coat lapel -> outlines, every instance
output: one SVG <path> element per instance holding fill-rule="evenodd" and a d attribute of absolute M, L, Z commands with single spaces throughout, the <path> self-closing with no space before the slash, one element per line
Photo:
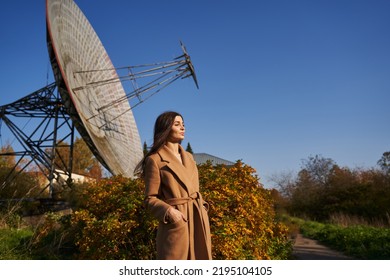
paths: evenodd
<path fill-rule="evenodd" d="M 177 176 L 180 180 L 186 187 L 189 194 L 193 192 L 192 187 L 193 178 L 196 174 L 195 169 L 196 168 L 195 163 L 187 154 L 185 150 L 180 146 L 179 147 L 182 158 L 182 163 L 173 154 L 165 145 L 158 152 L 162 160 L 162 161 L 166 162 L 168 168 L 170 168 Z"/>

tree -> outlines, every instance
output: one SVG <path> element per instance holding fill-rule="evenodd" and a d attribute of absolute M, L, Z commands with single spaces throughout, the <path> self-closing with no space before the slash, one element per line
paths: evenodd
<path fill-rule="evenodd" d="M 329 158 L 325 158 L 319 155 L 315 155 L 317 156 L 310 156 L 307 160 L 303 160 L 302 163 L 302 168 L 307 171 L 308 175 L 309 176 L 310 176 L 313 181 L 321 186 L 326 186 L 327 184 L 332 171 L 336 164 L 333 160 Z"/>
<path fill-rule="evenodd" d="M 319 204 L 320 185 L 315 181 L 311 175 L 306 169 L 302 169 L 298 174 L 297 179 L 291 193 L 289 208 L 290 213 L 296 215 L 306 216 L 310 218 L 314 218 L 320 216 L 321 208 Z"/>
<path fill-rule="evenodd" d="M 92 177 L 93 178 L 97 179 L 101 179 L 103 175 L 102 174 L 102 168 L 98 161 L 96 159 L 89 170 L 88 175 Z"/>
<path fill-rule="evenodd" d="M 80 174 L 84 175 L 88 175 L 90 170 L 96 162 L 97 161 L 83 139 L 81 138 L 76 137 L 76 139 L 74 143 L 73 156 L 73 168 L 74 172 Z"/>
<path fill-rule="evenodd" d="M 146 143 L 146 140 L 143 145 L 143 151 L 144 157 L 148 152 L 148 147 Z"/>
<path fill-rule="evenodd" d="M 0 170 L 0 199 L 16 199 L 34 197 L 40 193 L 41 189 L 38 188 L 39 184 L 39 178 L 30 173 L 23 172 L 13 177 L 13 179 L 3 186 L 1 184 L 6 181 L 9 175 L 13 176 L 14 174 L 10 172 L 16 172 L 12 168 L 6 167 L 2 167 Z"/>
<path fill-rule="evenodd" d="M 385 173 L 385 174 L 390 175 L 390 151 L 386 151 L 388 152 L 384 152 L 381 158 L 377 163 Z"/>
<path fill-rule="evenodd" d="M 188 143 L 186 149 L 186 151 L 192 154 L 193 154 L 193 151 L 191 146 L 190 143 Z"/>
<path fill-rule="evenodd" d="M 295 182 L 296 180 L 295 176 L 292 171 L 287 171 L 285 172 L 275 173 L 271 175 L 268 179 L 275 184 L 275 188 L 280 192 L 280 194 L 286 198 L 291 198 L 293 190 L 295 186 Z"/>
<path fill-rule="evenodd" d="M 64 141 L 58 141 L 57 144 L 56 150 L 57 152 L 54 158 L 54 164 L 56 169 L 64 170 L 68 169 L 69 162 L 70 158 L 70 147 L 68 143 Z M 45 151 L 49 157 L 52 153 L 52 149 L 48 147 Z"/>
<path fill-rule="evenodd" d="M 76 137 L 74 142 L 73 149 L 72 172 L 82 175 L 87 175 L 99 179 L 102 177 L 102 168 L 98 161 L 93 154 L 85 142 L 82 138 Z M 70 153 L 70 145 L 65 142 L 57 142 L 57 152 L 54 161 L 55 166 L 59 169 L 64 170 L 68 168 Z M 46 149 L 46 154 L 50 155 L 52 149 Z"/>
<path fill-rule="evenodd" d="M 14 167 L 16 163 L 15 157 L 16 156 L 11 154 L 15 152 L 10 144 L 6 144 L 0 148 L 0 155 L 1 153 L 0 160 L 0 167 Z"/>

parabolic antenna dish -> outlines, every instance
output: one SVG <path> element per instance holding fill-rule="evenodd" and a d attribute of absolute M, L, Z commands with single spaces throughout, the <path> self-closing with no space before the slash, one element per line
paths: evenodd
<path fill-rule="evenodd" d="M 47 0 L 46 4 L 47 32 L 48 49 L 55 78 L 61 96 L 77 129 L 98 160 L 114 175 L 121 175 L 132 178 L 135 166 L 141 160 L 143 155 L 141 142 L 138 131 L 129 102 L 114 102 L 118 100 L 123 99 L 126 95 L 121 82 L 107 83 L 98 83 L 96 87 L 84 86 L 92 81 L 118 81 L 118 75 L 100 40 L 88 20 L 73 0 Z M 110 69 L 106 71 L 92 71 L 98 69 Z"/>

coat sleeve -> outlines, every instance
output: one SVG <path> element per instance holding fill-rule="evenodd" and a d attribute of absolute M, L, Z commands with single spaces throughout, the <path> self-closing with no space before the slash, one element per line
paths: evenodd
<path fill-rule="evenodd" d="M 158 167 L 156 162 L 150 157 L 146 158 L 145 173 L 145 202 L 148 208 L 154 216 L 160 221 L 167 223 L 167 216 L 166 218 L 167 211 L 171 206 L 159 198 L 161 183 L 160 171 Z"/>

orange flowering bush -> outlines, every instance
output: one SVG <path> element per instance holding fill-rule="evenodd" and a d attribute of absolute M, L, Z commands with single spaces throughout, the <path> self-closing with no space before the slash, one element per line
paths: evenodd
<path fill-rule="evenodd" d="M 222 165 L 214 167 L 209 163 L 204 165 L 199 166 L 199 173 L 201 189 L 204 198 L 210 205 L 209 211 L 213 250 L 213 258 L 218 259 L 287 259 L 291 251 L 291 245 L 288 239 L 287 228 L 275 220 L 274 205 L 269 191 L 263 188 L 253 168 L 238 161 L 234 166 L 230 167 Z"/>
<path fill-rule="evenodd" d="M 213 259 L 287 259 L 290 253 L 291 245 L 288 240 L 287 229 L 275 221 L 275 216 L 272 199 L 269 191 L 263 188 L 255 174 L 255 170 L 239 161 L 232 168 L 221 165 L 215 167 L 210 164 L 199 165 L 199 176 L 202 196 L 210 204 L 209 213 L 212 238 Z M 144 182 L 140 179 L 130 179 L 118 176 L 94 183 L 83 190 L 79 200 L 79 208 L 70 215 L 60 227 L 56 226 L 51 235 L 66 237 L 66 246 L 73 249 L 72 256 L 64 256 L 68 258 L 85 259 L 151 259 L 156 258 L 155 238 L 157 223 L 143 206 L 144 192 Z M 50 239 L 57 242 L 54 247 L 61 247 L 60 242 L 65 242 L 63 238 Z M 61 254 L 58 258 L 65 258 Z"/>
<path fill-rule="evenodd" d="M 79 251 L 78 257 L 82 259 L 151 259 L 155 257 L 154 237 L 156 228 L 156 222 L 152 220 L 149 214 L 143 206 L 143 190 L 144 186 L 142 180 L 133 180 L 119 176 L 108 179 L 101 180 L 85 190 L 83 194 L 84 203 L 79 210 L 74 212 L 71 219 L 71 225 L 80 229 L 75 242 Z"/>

